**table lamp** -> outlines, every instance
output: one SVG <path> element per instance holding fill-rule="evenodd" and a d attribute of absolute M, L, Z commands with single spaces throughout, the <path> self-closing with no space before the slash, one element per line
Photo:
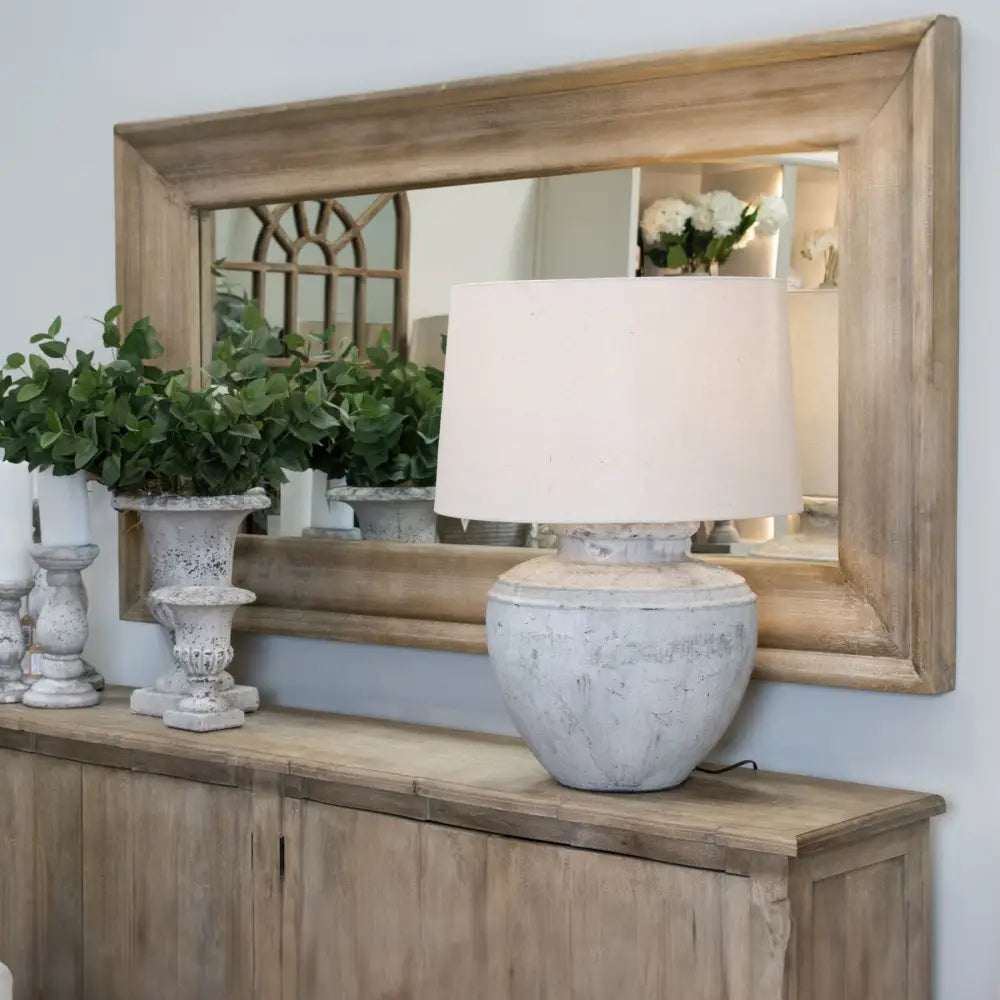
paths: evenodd
<path fill-rule="evenodd" d="M 558 552 L 522 562 L 501 576 L 489 593 L 486 619 L 488 647 L 508 709 L 523 738 L 546 769 L 565 786 L 595 790 L 641 791 L 674 787 L 683 781 L 719 740 L 739 707 L 752 668 L 757 634 L 756 599 L 740 575 L 689 557 L 690 538 L 700 521 L 793 513 L 801 510 L 784 282 L 765 278 L 673 277 L 504 282 L 453 288 L 435 510 L 450 517 L 549 524 L 558 536 Z"/>

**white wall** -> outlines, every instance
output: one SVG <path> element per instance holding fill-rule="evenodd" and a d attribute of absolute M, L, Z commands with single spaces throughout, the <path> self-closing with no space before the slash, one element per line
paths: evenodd
<path fill-rule="evenodd" d="M 4 305 L 0 349 L 8 352 L 60 311 L 70 334 L 91 342 L 97 329 L 87 321 L 114 300 L 111 128 L 114 122 L 327 96 L 688 46 L 716 44 L 911 16 L 922 7 L 911 0 L 844 0 L 836 6 L 804 4 L 799 0 L 723 0 L 684 7 L 683 17 L 657 0 L 634 0 L 627 8 L 602 0 L 511 0 L 500 6 L 453 0 L 371 3 L 301 0 L 297 3 L 99 0 L 90 2 L 6 3 L 0 40 L 0 133 L 4 207 L 0 252 Z M 964 22 L 962 321 L 958 691 L 940 698 L 922 698 L 774 684 L 756 684 L 720 757 L 749 754 L 771 768 L 928 789 L 946 795 L 951 813 L 935 825 L 937 975 L 941 1000 L 992 1000 L 1000 984 L 1000 949 L 996 944 L 996 904 L 1000 882 L 1000 671 L 997 666 L 996 510 L 1000 507 L 1000 347 L 994 222 L 1000 217 L 1000 145 L 996 138 L 995 94 L 1000 90 L 1000 8 L 988 0 L 954 0 L 948 5 Z M 268 638 L 241 641 L 243 668 L 274 700 L 492 728 L 507 726 L 484 658 Z M 117 622 L 112 518 L 98 498 L 105 552 L 90 575 L 93 637 L 88 655 L 115 680 L 135 683 L 152 678 L 166 653 L 154 627 Z"/>
<path fill-rule="evenodd" d="M 524 279 L 532 276 L 538 181 L 529 179 L 411 191 L 409 197 L 411 224 L 409 317 L 411 325 L 425 318 L 449 313 L 451 288 L 459 283 Z"/>

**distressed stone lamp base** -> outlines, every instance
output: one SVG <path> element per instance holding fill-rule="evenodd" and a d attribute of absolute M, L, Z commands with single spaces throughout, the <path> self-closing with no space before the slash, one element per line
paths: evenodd
<path fill-rule="evenodd" d="M 224 585 L 193 586 L 164 588 L 154 592 L 154 596 L 168 609 L 174 624 L 174 642 L 173 653 L 175 666 L 186 675 L 188 692 L 179 698 L 176 706 L 165 710 L 162 717 L 168 727 L 197 732 L 204 732 L 243 726 L 245 713 L 234 704 L 230 692 L 224 689 L 220 677 L 232 661 L 231 627 L 236 608 L 254 602 L 255 596 L 251 591 Z"/>
<path fill-rule="evenodd" d="M 0 583 L 0 704 L 19 703 L 31 686 L 24 679 L 21 666 L 26 649 L 21 620 L 21 607 L 24 597 L 31 590 L 32 580 Z"/>
<path fill-rule="evenodd" d="M 553 526 L 559 538 L 558 555 L 527 560 L 502 575 L 489 593 L 487 608 L 487 644 L 508 709 L 520 733 L 543 766 L 562 784 L 581 789 L 607 791 L 647 791 L 674 787 L 684 781 L 724 734 L 742 699 L 752 669 L 757 633 L 755 598 L 741 577 L 722 568 L 688 558 L 688 548 L 696 523 Z"/>
<path fill-rule="evenodd" d="M 41 678 L 24 694 L 23 703 L 31 708 L 83 708 L 98 704 L 101 696 L 86 679 L 82 652 L 89 634 L 86 599 L 80 572 L 91 564 L 100 552 L 98 546 L 91 544 L 78 546 L 35 546 L 32 551 L 36 563 L 45 570 L 50 593 L 36 623 L 36 639 L 41 652 L 40 663 Z"/>

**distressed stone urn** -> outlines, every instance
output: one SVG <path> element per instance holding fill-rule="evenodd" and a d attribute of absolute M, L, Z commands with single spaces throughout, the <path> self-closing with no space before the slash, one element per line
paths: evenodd
<path fill-rule="evenodd" d="M 164 710 L 162 717 L 168 727 L 197 732 L 206 732 L 243 726 L 244 712 L 235 704 L 232 687 L 226 688 L 221 678 L 234 657 L 230 639 L 232 620 L 236 609 L 255 600 L 254 592 L 225 585 L 197 585 L 164 588 L 155 592 L 160 607 L 168 609 L 174 625 L 173 655 L 176 668 L 186 675 L 188 690 L 175 707 Z"/>
<path fill-rule="evenodd" d="M 662 525 L 642 524 L 553 526 L 559 538 L 557 554 L 524 561 L 502 575 L 489 594 L 487 609 L 487 644 L 508 709 L 518 730 L 541 763 L 561 784 L 581 789 L 607 791 L 648 791 L 678 786 L 721 738 L 742 700 L 752 669 L 757 634 L 756 599 L 742 578 L 725 569 L 689 558 L 688 550 L 696 522 Z"/>
<path fill-rule="evenodd" d="M 146 600 L 153 616 L 167 631 L 173 643 L 176 624 L 170 606 L 156 598 L 156 591 L 164 588 L 214 585 L 231 586 L 236 535 L 244 519 L 252 512 L 267 509 L 271 503 L 264 490 L 255 489 L 243 494 L 209 497 L 138 495 L 114 495 L 111 503 L 117 511 L 137 511 L 143 524 L 150 565 L 150 593 Z M 157 679 L 153 687 L 134 691 L 130 705 L 135 713 L 162 717 L 164 710 L 176 709 L 180 699 L 191 692 L 185 671 L 176 665 L 173 671 Z M 235 707 L 245 712 L 259 708 L 259 693 L 255 687 L 236 684 L 231 674 L 223 668 L 218 681 Z"/>
<path fill-rule="evenodd" d="M 434 510 L 434 487 L 371 487 L 335 486 L 328 489 L 326 498 L 331 502 L 343 502 L 349 504 L 354 510 L 363 540 L 421 543 L 433 543 L 436 539 L 436 516 Z"/>

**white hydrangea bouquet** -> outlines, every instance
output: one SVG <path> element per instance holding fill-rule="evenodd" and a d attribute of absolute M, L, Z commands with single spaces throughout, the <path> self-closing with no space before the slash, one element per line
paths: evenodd
<path fill-rule="evenodd" d="M 774 236 L 788 220 L 788 211 L 783 199 L 777 196 L 762 195 L 755 203 L 747 203 L 726 191 L 713 191 L 696 196 L 691 200 L 675 197 L 662 198 L 652 203 L 643 213 L 641 223 L 644 253 L 654 266 L 679 274 L 716 273 L 720 265 L 726 262 L 734 250 L 741 249 L 756 237 Z"/>

